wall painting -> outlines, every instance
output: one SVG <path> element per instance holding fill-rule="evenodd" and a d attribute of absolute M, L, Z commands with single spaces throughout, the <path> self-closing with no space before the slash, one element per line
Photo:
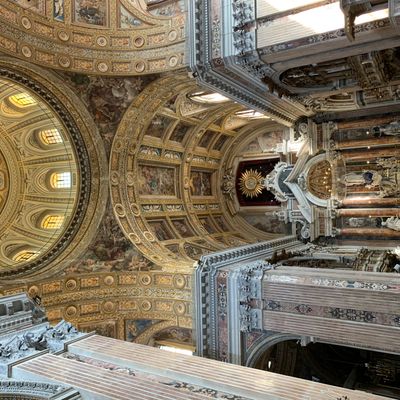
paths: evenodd
<path fill-rule="evenodd" d="M 208 172 L 198 171 L 191 171 L 190 186 L 192 196 L 212 196 L 212 188 L 211 184 L 212 178 L 212 174 Z"/>
<path fill-rule="evenodd" d="M 172 196 L 176 196 L 176 192 L 175 183 L 177 181 L 176 172 L 175 168 L 162 167 L 146 165 L 140 165 L 138 173 L 139 176 L 138 189 L 140 195 L 145 195 Z"/>
<path fill-rule="evenodd" d="M 169 230 L 165 221 L 161 220 L 158 220 L 154 221 L 147 221 L 150 226 L 157 239 L 161 241 L 173 239 L 174 237 L 170 230 Z"/>
<path fill-rule="evenodd" d="M 148 328 L 157 323 L 161 321 L 157 320 L 152 320 L 144 319 L 134 320 L 129 319 L 125 320 L 125 340 L 131 342 L 135 341 L 136 338 Z"/>
<path fill-rule="evenodd" d="M 84 332 L 90 332 L 94 331 L 99 335 L 108 337 L 113 338 L 117 338 L 117 330 L 116 321 L 114 320 L 110 320 L 108 321 L 94 322 L 84 323 L 78 324 L 78 330 Z"/>
<path fill-rule="evenodd" d="M 192 126 L 191 125 L 180 122 L 175 128 L 171 135 L 169 139 L 173 141 L 175 141 L 181 143 L 184 139 L 187 133 Z"/>
<path fill-rule="evenodd" d="M 106 0 L 74 0 L 74 21 L 78 23 L 100 26 L 107 26 L 107 14 L 108 8 Z"/>
<path fill-rule="evenodd" d="M 179 235 L 185 238 L 188 237 L 195 236 L 194 232 L 193 231 L 188 224 L 186 219 L 174 219 L 176 220 L 172 220 L 172 222 Z"/>

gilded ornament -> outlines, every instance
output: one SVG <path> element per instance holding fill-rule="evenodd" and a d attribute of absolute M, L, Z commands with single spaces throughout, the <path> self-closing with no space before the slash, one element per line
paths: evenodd
<path fill-rule="evenodd" d="M 184 276 L 179 274 L 180 275 L 174 275 L 173 282 L 174 280 L 174 286 L 177 288 L 181 289 L 185 287 L 186 283 L 185 277 Z"/>
<path fill-rule="evenodd" d="M 110 301 L 106 301 L 103 305 L 103 309 L 105 313 L 106 312 L 109 313 L 114 311 L 115 309 L 115 305 L 114 303 Z"/>
<path fill-rule="evenodd" d="M 69 40 L 70 38 L 70 34 L 68 32 L 61 30 L 63 31 L 59 31 L 58 34 L 59 39 L 65 42 Z"/>
<path fill-rule="evenodd" d="M 147 300 L 143 300 L 145 301 L 142 301 L 140 306 L 143 311 L 147 311 L 151 310 L 152 306 L 151 302 Z"/>
<path fill-rule="evenodd" d="M 175 30 L 171 30 L 168 34 L 168 40 L 171 41 L 171 42 L 176 40 L 178 36 L 178 32 L 174 29 Z"/>
<path fill-rule="evenodd" d="M 114 209 L 116 214 L 120 217 L 124 217 L 126 215 L 125 210 L 122 204 L 115 204 Z"/>
<path fill-rule="evenodd" d="M 263 182 L 264 179 L 260 172 L 255 170 L 251 169 L 243 172 L 239 180 L 239 186 L 241 193 L 247 197 L 253 198 L 258 196 L 262 191 L 264 187 Z"/>
<path fill-rule="evenodd" d="M 174 310 L 177 315 L 184 315 L 186 311 L 186 307 L 184 303 L 182 302 L 175 302 L 174 305 Z"/>
<path fill-rule="evenodd" d="M 135 71 L 139 72 L 143 72 L 145 70 L 146 66 L 145 62 L 143 61 L 138 61 L 137 63 L 136 61 L 135 67 L 134 65 Z"/>
<path fill-rule="evenodd" d="M 137 244 L 141 243 L 141 241 L 140 237 L 136 234 L 131 232 L 130 234 L 129 232 L 129 238 L 133 243 Z"/>
<path fill-rule="evenodd" d="M 28 291 L 29 296 L 32 298 L 33 298 L 39 294 L 39 290 L 38 286 L 31 286 Z"/>
<path fill-rule="evenodd" d="M 120 176 L 118 172 L 116 171 L 112 171 L 110 176 L 111 182 L 113 185 L 117 185 L 119 184 L 119 180 Z"/>
<path fill-rule="evenodd" d="M 109 68 L 107 64 L 108 63 L 103 62 L 99 62 L 97 65 L 98 72 L 99 71 L 103 73 L 107 72 Z"/>
<path fill-rule="evenodd" d="M 169 66 L 174 67 L 178 64 L 178 57 L 174 55 L 175 56 L 171 56 L 168 61 Z"/>
<path fill-rule="evenodd" d="M 107 38 L 103 36 L 98 36 L 100 37 L 97 37 L 96 41 L 97 45 L 101 46 L 102 47 L 106 46 L 107 44 Z"/>
<path fill-rule="evenodd" d="M 140 278 L 140 283 L 146 286 L 150 284 L 152 281 L 151 276 L 146 274 L 147 275 L 141 275 Z"/>
<path fill-rule="evenodd" d="M 32 52 L 30 48 L 27 46 L 22 46 L 21 49 L 22 54 L 26 57 L 29 58 L 32 56 Z"/>
<path fill-rule="evenodd" d="M 71 63 L 71 59 L 67 56 L 61 56 L 58 58 L 58 62 L 60 66 L 66 68 L 70 67 Z"/>
<path fill-rule="evenodd" d="M 105 277 L 104 278 L 104 285 L 105 283 L 108 287 L 109 286 L 113 285 L 115 280 L 114 281 L 114 277 L 110 275 L 109 275 Z"/>
<path fill-rule="evenodd" d="M 146 239 L 147 240 L 152 242 L 155 241 L 155 238 L 153 234 L 149 231 L 144 231 L 143 234 Z"/>
<path fill-rule="evenodd" d="M 143 46 L 145 43 L 145 39 L 141 36 L 136 36 L 133 41 L 135 47 L 139 48 Z"/>
<path fill-rule="evenodd" d="M 66 308 L 65 312 L 65 316 L 69 318 L 75 316 L 77 313 L 77 308 L 74 306 L 70 306 Z"/>
<path fill-rule="evenodd" d="M 128 186 L 133 186 L 135 183 L 135 176 L 132 172 L 128 172 L 126 176 L 126 182 Z"/>
<path fill-rule="evenodd" d="M 77 281 L 74 279 L 71 279 L 67 280 L 65 284 L 65 288 L 68 290 L 72 290 L 76 289 L 77 285 Z"/>
<path fill-rule="evenodd" d="M 21 23 L 24 28 L 28 30 L 32 27 L 32 24 L 30 20 L 25 16 L 21 18 Z"/>

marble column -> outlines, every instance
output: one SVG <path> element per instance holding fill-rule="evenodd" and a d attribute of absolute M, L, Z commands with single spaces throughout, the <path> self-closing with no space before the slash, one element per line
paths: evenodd
<path fill-rule="evenodd" d="M 386 228 L 341 228 L 337 230 L 337 236 L 355 236 L 368 237 L 391 238 L 400 238 L 400 231 L 398 231 Z"/>
<path fill-rule="evenodd" d="M 372 137 L 367 139 L 357 140 L 348 140 L 336 143 L 336 149 L 340 150 L 345 149 L 349 149 L 362 148 L 364 149 L 370 147 L 370 148 L 379 147 L 387 147 L 395 145 L 400 145 L 400 137 L 392 136 L 383 136 L 378 138 Z"/>
<path fill-rule="evenodd" d="M 354 209 L 338 209 L 336 212 L 337 217 L 381 217 L 400 216 L 400 208 L 356 208 Z"/>
<path fill-rule="evenodd" d="M 383 207 L 400 206 L 400 198 L 384 198 L 367 196 L 354 197 L 346 198 L 341 201 L 341 207 L 349 207 L 372 206 Z"/>
<path fill-rule="evenodd" d="M 392 147 L 380 149 L 380 148 L 369 149 L 368 147 L 364 150 L 355 150 L 357 151 L 349 150 L 344 150 L 340 152 L 343 158 L 347 163 L 347 161 L 370 160 L 376 158 L 398 157 L 400 151 L 399 147 L 393 146 Z"/>
<path fill-rule="evenodd" d="M 359 129 L 368 128 L 372 129 L 374 127 L 379 125 L 383 125 L 387 124 L 391 122 L 395 119 L 393 116 L 387 115 L 386 116 L 376 117 L 371 118 L 367 119 L 360 119 L 348 121 L 339 121 L 336 123 L 336 127 L 338 130 Z"/>

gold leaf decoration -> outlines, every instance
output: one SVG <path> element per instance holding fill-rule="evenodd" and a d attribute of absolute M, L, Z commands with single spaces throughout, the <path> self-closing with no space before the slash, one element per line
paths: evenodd
<path fill-rule="evenodd" d="M 251 169 L 243 172 L 239 180 L 239 186 L 241 193 L 247 197 L 253 198 L 258 196 L 262 191 L 264 187 L 263 182 L 264 178 L 259 171 Z"/>

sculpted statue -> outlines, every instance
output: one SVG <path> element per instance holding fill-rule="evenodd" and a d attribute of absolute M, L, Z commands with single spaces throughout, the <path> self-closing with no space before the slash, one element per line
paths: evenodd
<path fill-rule="evenodd" d="M 347 186 L 360 185 L 364 185 L 368 188 L 371 188 L 375 186 L 379 186 L 382 180 L 382 175 L 376 171 L 366 170 L 361 173 L 352 172 L 348 173 L 344 176 L 344 182 Z"/>
<path fill-rule="evenodd" d="M 400 121 L 394 121 L 390 123 L 380 127 L 376 127 L 375 126 L 374 131 L 378 136 L 385 135 L 392 136 L 396 136 L 400 135 Z"/>
<path fill-rule="evenodd" d="M 382 226 L 383 226 L 396 231 L 400 231 L 400 218 L 392 216 L 387 219 L 385 220 L 387 221 L 382 222 Z"/>
<path fill-rule="evenodd" d="M 233 197 L 234 193 L 235 186 L 234 177 L 232 170 L 232 168 L 230 168 L 230 169 L 226 171 L 223 177 L 222 187 L 222 191 L 224 195 L 228 195 L 231 199 Z"/>

